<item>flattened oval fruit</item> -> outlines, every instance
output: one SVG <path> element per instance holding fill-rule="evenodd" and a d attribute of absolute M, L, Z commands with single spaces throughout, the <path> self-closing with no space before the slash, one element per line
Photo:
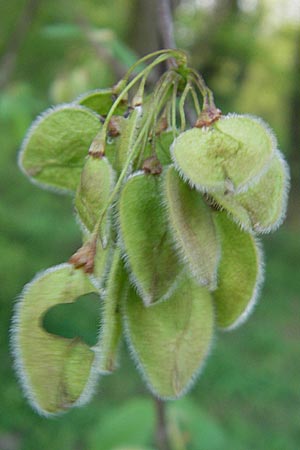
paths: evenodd
<path fill-rule="evenodd" d="M 221 243 L 221 257 L 218 272 L 218 287 L 213 293 L 217 316 L 217 323 L 220 328 L 230 330 L 235 328 L 244 322 L 252 311 L 258 298 L 259 292 L 263 279 L 263 270 L 262 253 L 256 241 L 252 235 L 240 229 L 239 226 L 230 220 L 225 212 L 217 212 L 214 217 Z"/>
<path fill-rule="evenodd" d="M 106 116 L 111 108 L 114 102 L 114 97 L 112 89 L 97 89 L 90 91 L 83 94 L 78 97 L 75 102 L 88 108 L 103 116 Z M 125 112 L 128 106 L 126 102 L 121 102 L 117 107 L 114 114 L 121 114 Z"/>
<path fill-rule="evenodd" d="M 212 290 L 216 288 L 217 269 L 220 253 L 220 247 L 210 209 L 204 202 L 200 193 L 193 189 L 181 179 L 173 166 L 171 166 L 166 170 L 165 183 L 165 198 L 169 219 L 175 242 L 180 254 L 185 262 L 189 265 L 191 272 L 198 282 Z"/>
<path fill-rule="evenodd" d="M 98 116 L 93 112 L 83 107 L 74 105 L 63 105 L 45 111 L 33 124 L 29 130 L 23 142 L 19 156 L 19 164 L 22 171 L 34 182 L 46 188 L 61 191 L 75 191 L 78 185 L 83 165 L 91 143 L 99 130 L 101 125 Z"/>
<path fill-rule="evenodd" d="M 146 308 L 140 300 L 133 288 L 131 288 L 124 308 L 124 316 L 126 335 L 128 343 L 134 359 L 152 392 L 156 395 L 163 398 L 177 398 L 185 393 L 199 374 L 210 348 L 213 334 L 214 318 L 213 303 L 209 292 L 204 288 L 196 284 L 195 281 L 186 277 L 168 300 Z"/>
<path fill-rule="evenodd" d="M 289 172 L 288 167 L 280 152 L 276 151 L 273 159 L 268 169 L 255 185 L 251 186 L 247 191 L 239 194 L 233 195 L 229 193 L 226 195 L 214 195 L 216 202 L 229 212 L 232 217 L 243 229 L 260 233 L 267 233 L 278 228 L 284 220 L 286 212 L 289 186 Z"/>
<path fill-rule="evenodd" d="M 276 143 L 274 136 L 263 122 L 256 118 L 248 116 L 229 115 L 222 118 L 209 128 L 194 128 L 183 133 L 174 141 L 171 150 L 172 157 L 177 169 L 185 179 L 202 192 L 217 192 L 224 193 L 228 191 L 239 192 L 245 190 L 259 178 L 267 168 L 275 151 Z"/>
<path fill-rule="evenodd" d="M 98 157 L 88 156 L 82 172 L 79 185 L 76 194 L 75 201 L 75 205 L 80 221 L 89 232 L 92 232 L 99 218 L 106 207 L 110 195 L 114 185 L 114 172 L 108 160 L 104 157 Z M 107 237 L 108 231 L 108 220 L 106 216 L 102 222 L 101 235 Z"/>
<path fill-rule="evenodd" d="M 161 199 L 161 176 L 146 175 L 139 173 L 128 179 L 121 193 L 119 205 L 119 228 L 124 249 L 124 253 L 130 274 L 130 278 L 136 287 L 145 304 L 147 305 L 168 297 L 176 285 L 178 277 L 182 269 L 173 246 L 173 242 L 166 216 Z"/>
<path fill-rule="evenodd" d="M 124 264 L 121 258 L 121 252 L 119 248 L 114 249 L 114 254 L 105 289 L 102 299 L 102 322 L 99 340 L 97 346 L 100 356 L 98 370 L 102 373 L 110 373 L 116 369 L 118 364 L 118 350 L 121 338 L 122 329 L 121 322 L 121 307 L 123 298 L 127 295 L 128 281 L 127 275 L 125 271 Z"/>
<path fill-rule="evenodd" d="M 42 328 L 42 318 L 48 309 L 60 303 L 70 303 L 75 301 L 78 297 L 96 291 L 86 274 L 80 270 L 76 270 L 69 264 L 62 264 L 45 271 L 34 278 L 24 289 L 14 315 L 14 320 L 12 341 L 16 367 L 25 393 L 32 406 L 41 414 L 48 415 L 59 413 L 73 406 L 77 406 L 88 400 L 96 380 L 96 374 L 94 364 L 95 354 L 80 338 L 69 339 L 50 334 Z"/>

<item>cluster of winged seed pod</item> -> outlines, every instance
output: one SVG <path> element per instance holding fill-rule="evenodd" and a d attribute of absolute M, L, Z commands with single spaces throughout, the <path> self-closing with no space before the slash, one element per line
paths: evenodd
<path fill-rule="evenodd" d="M 199 372 L 210 349 L 215 328 L 232 329 L 245 320 L 255 304 L 263 277 L 262 251 L 255 235 L 273 230 L 280 225 L 285 215 L 288 186 L 288 169 L 271 131 L 259 118 L 243 115 L 222 116 L 214 105 L 212 94 L 197 73 L 186 65 L 185 55 L 175 49 L 156 53 L 157 58 L 131 80 L 132 69 L 114 88 L 87 93 L 72 103 L 50 109 L 38 118 L 29 131 L 21 149 L 19 160 L 21 169 L 34 182 L 46 188 L 73 193 L 77 220 L 82 230 L 82 245 L 67 262 L 40 273 L 25 288 L 17 305 L 14 318 L 13 342 L 16 365 L 25 392 L 34 407 L 43 414 L 56 414 L 88 400 L 101 374 L 113 372 L 117 368 L 119 344 L 124 335 L 132 356 L 152 392 L 163 399 L 176 398 L 185 393 Z M 69 339 L 48 333 L 42 326 L 42 318 L 48 310 L 58 304 L 75 302 L 78 297 L 91 292 L 99 293 L 100 330 L 97 344 L 92 348 L 79 338 Z M 177 65 L 168 70 L 157 83 L 148 97 L 143 90 L 151 68 L 170 57 L 175 58 Z M 185 110 L 192 105 L 199 116 L 195 126 L 187 125 Z M 203 96 L 203 108 L 199 106 L 199 97 Z"/>

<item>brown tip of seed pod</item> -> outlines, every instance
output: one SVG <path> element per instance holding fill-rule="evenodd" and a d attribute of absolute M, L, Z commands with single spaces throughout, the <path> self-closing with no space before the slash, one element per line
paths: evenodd
<path fill-rule="evenodd" d="M 143 170 L 145 174 L 158 175 L 162 173 L 163 168 L 160 162 L 156 156 L 152 156 L 148 158 L 143 162 L 142 170 Z"/>
<path fill-rule="evenodd" d="M 160 120 L 156 129 L 155 132 L 156 135 L 159 135 L 168 128 L 168 121 L 166 117 L 164 115 Z"/>
<path fill-rule="evenodd" d="M 119 116 L 115 115 L 117 116 L 112 116 L 111 120 L 109 121 L 108 128 L 108 132 L 111 137 L 116 137 L 120 135 L 121 131 L 121 124 L 123 117 Z"/>
<path fill-rule="evenodd" d="M 94 261 L 96 249 L 95 241 L 91 241 L 86 243 L 73 254 L 69 260 L 69 263 L 75 265 L 73 266 L 77 269 L 81 268 L 85 271 L 84 272 L 89 274 L 93 273 L 94 267 Z"/>
<path fill-rule="evenodd" d="M 194 126 L 198 128 L 207 127 L 211 125 L 218 120 L 219 120 L 222 114 L 221 110 L 217 108 L 214 106 L 208 106 L 204 109 L 203 109 Z"/>

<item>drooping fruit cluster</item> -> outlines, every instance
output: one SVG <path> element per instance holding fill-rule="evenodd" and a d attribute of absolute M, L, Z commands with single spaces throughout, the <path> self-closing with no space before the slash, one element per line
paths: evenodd
<path fill-rule="evenodd" d="M 133 358 L 153 393 L 163 398 L 176 398 L 184 393 L 198 374 L 209 351 L 215 327 L 231 329 L 244 321 L 255 304 L 262 279 L 262 253 L 255 234 L 272 231 L 280 225 L 285 215 L 288 185 L 288 169 L 271 131 L 259 118 L 242 115 L 223 116 L 214 104 L 212 94 L 198 74 L 187 66 L 184 53 L 173 50 L 167 50 L 143 58 L 142 62 L 156 55 L 154 61 L 132 78 L 132 73 L 139 68 L 139 61 L 113 89 L 92 91 L 71 103 L 50 109 L 39 117 L 29 131 L 21 149 L 19 160 L 21 169 L 34 182 L 46 188 L 73 193 L 77 220 L 82 228 L 83 244 L 66 263 L 46 270 L 25 287 L 15 312 L 13 338 L 16 364 L 27 396 L 35 408 L 43 414 L 53 414 L 81 404 L 88 399 L 100 375 L 116 369 L 119 343 L 124 335 Z M 49 309 L 57 304 L 75 302 L 77 298 L 89 292 L 99 293 L 100 330 L 97 345 L 91 348 L 80 339 L 69 339 L 50 334 L 42 327 L 42 318 Z M 146 95 L 144 89 L 151 68 L 171 57 L 177 61 L 158 81 L 150 94 Z M 186 111 L 192 107 L 198 116 L 195 124 L 187 124 Z M 203 108 L 199 106 L 199 96 L 203 96 Z"/>

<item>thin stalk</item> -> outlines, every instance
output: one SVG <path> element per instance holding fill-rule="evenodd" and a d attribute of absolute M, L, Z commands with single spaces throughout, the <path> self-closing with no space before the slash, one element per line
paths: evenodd
<path fill-rule="evenodd" d="M 158 449 L 159 450 L 172 450 L 170 445 L 169 440 L 167 429 L 166 414 L 165 407 L 165 403 L 161 400 L 157 398 L 154 398 L 155 405 L 156 409 L 156 415 L 157 419 L 156 428 L 156 442 Z"/>
<path fill-rule="evenodd" d="M 167 54 L 168 55 L 166 59 L 172 58 L 177 59 L 180 64 L 186 64 L 187 60 L 186 55 L 183 51 L 176 49 L 170 49 L 166 48 L 168 49 L 164 49 L 156 51 L 141 58 L 132 65 L 125 75 L 123 79 L 126 83 L 127 82 L 132 72 L 134 72 L 137 67 L 141 64 L 147 61 L 152 58 L 163 54 Z"/>
<path fill-rule="evenodd" d="M 185 130 L 186 126 L 186 121 L 184 109 L 185 102 L 188 94 L 192 87 L 190 83 L 188 82 L 185 87 L 182 93 L 182 95 L 179 104 L 179 110 L 181 125 L 181 132 Z"/>

